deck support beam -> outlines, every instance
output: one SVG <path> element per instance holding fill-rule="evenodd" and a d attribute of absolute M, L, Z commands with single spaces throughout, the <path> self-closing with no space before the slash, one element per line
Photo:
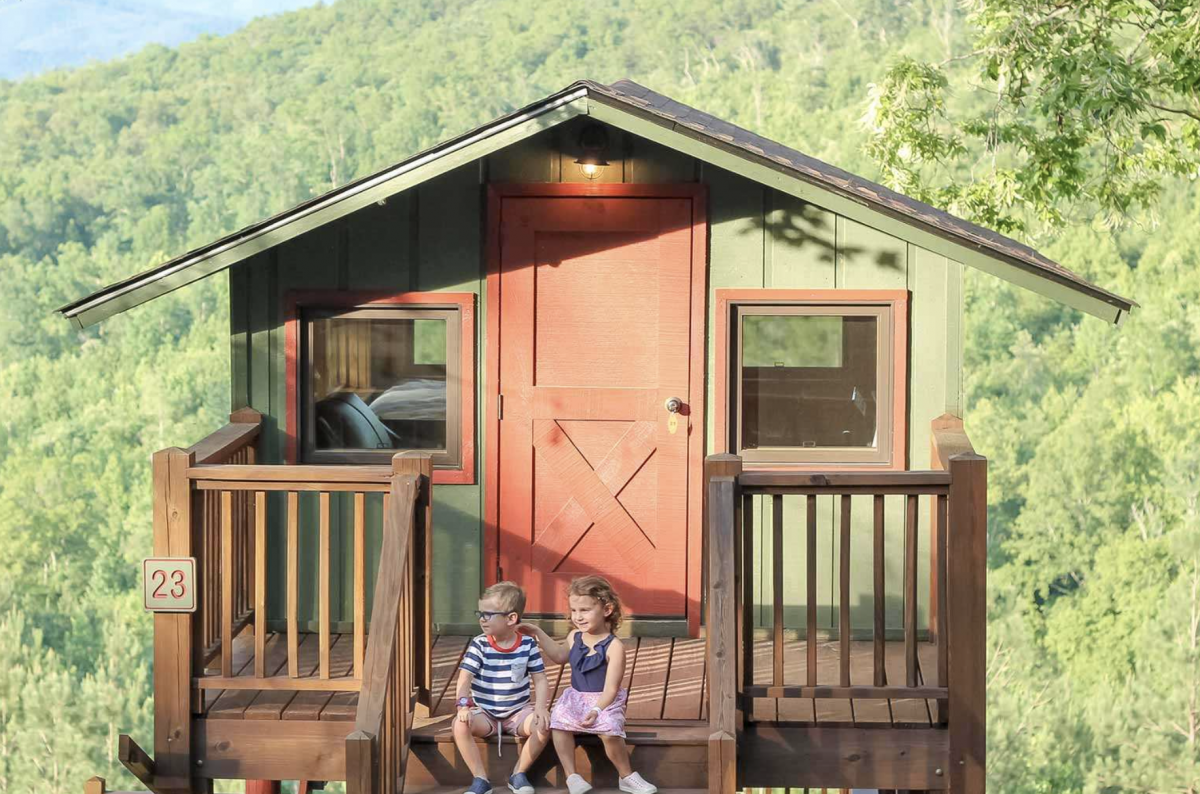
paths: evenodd
<path fill-rule="evenodd" d="M 864 788 L 886 790 L 937 791 L 949 788 L 946 767 L 947 731 L 936 728 L 897 728 L 891 729 L 807 726 L 801 727 L 757 724 L 746 727 L 739 753 L 739 785 L 745 788 L 795 786 L 834 789 Z M 983 792 L 979 789 L 969 789 L 974 794 Z"/>

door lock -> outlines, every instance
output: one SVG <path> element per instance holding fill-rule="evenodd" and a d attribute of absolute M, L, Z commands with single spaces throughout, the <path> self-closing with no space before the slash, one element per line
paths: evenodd
<path fill-rule="evenodd" d="M 675 397 L 671 397 L 665 401 L 664 406 L 667 411 L 671 413 L 679 413 L 683 407 L 684 404 L 681 398 Z"/>

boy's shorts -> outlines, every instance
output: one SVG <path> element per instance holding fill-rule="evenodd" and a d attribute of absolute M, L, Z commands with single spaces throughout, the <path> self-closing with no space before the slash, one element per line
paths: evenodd
<path fill-rule="evenodd" d="M 524 736 L 521 730 L 527 718 L 534 713 L 533 705 L 526 705 L 513 714 L 503 718 L 499 718 L 487 712 L 481 707 L 476 706 L 471 709 L 471 715 L 481 714 L 487 719 L 490 727 L 489 733 L 480 738 L 489 738 L 497 732 L 497 726 L 502 727 L 504 733 L 513 736 Z"/>

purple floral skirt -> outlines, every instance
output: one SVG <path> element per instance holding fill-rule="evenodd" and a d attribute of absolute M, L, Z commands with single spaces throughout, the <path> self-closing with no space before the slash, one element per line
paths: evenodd
<path fill-rule="evenodd" d="M 553 706 L 551 713 L 551 728 L 570 732 L 625 736 L 625 710 L 628 690 L 620 689 L 614 701 L 599 713 L 596 720 L 591 726 L 585 727 L 580 723 L 604 693 L 598 692 L 579 692 L 569 686 L 560 696 Z"/>

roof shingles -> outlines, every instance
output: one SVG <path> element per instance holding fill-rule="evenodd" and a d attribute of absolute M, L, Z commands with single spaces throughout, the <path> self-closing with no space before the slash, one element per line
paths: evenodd
<path fill-rule="evenodd" d="M 1019 242 L 888 189 L 627 80 L 616 81 L 611 86 L 583 79 L 541 100 L 424 151 L 379 172 L 361 178 L 132 277 L 116 283 L 58 309 L 71 317 L 85 306 L 104 302 L 122 291 L 136 290 L 167 273 L 191 266 L 216 252 L 238 244 L 270 226 L 286 223 L 312 206 L 350 195 L 368 183 L 389 178 L 389 172 L 397 173 L 419 158 L 435 158 L 459 142 L 485 133 L 506 123 L 515 117 L 565 101 L 581 89 L 598 100 L 621 106 L 628 111 L 683 128 L 715 145 L 793 176 L 855 201 L 898 216 L 904 221 L 1041 274 L 1072 287 L 1127 312 L 1136 303 L 1101 288 Z"/>

